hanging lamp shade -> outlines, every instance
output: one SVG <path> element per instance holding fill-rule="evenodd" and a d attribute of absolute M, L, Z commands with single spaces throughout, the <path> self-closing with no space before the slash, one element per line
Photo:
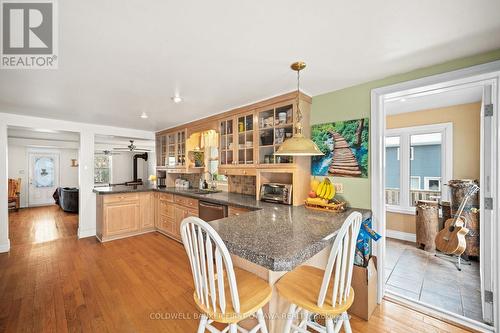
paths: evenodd
<path fill-rule="evenodd" d="M 302 123 L 301 125 L 302 115 L 299 104 L 300 92 L 300 71 L 305 68 L 306 64 L 303 62 L 296 62 L 291 65 L 292 70 L 297 71 L 297 96 L 296 100 L 297 108 L 297 116 L 298 120 L 295 128 L 294 135 L 290 138 L 285 140 L 279 149 L 273 154 L 279 156 L 319 156 L 324 155 L 313 141 L 302 134 Z"/>

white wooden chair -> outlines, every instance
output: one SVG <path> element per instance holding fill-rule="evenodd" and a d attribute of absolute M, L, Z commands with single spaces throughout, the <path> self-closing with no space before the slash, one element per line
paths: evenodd
<path fill-rule="evenodd" d="M 345 333 L 352 333 L 347 311 L 354 301 L 354 293 L 351 284 L 356 242 L 363 216 L 358 212 L 353 212 L 348 217 L 339 231 L 333 244 L 325 270 L 310 266 L 300 266 L 280 279 L 276 285 L 279 294 L 291 303 L 288 311 L 286 324 L 283 332 L 289 333 L 292 328 L 294 332 L 309 333 L 307 329 L 311 328 L 319 332 L 335 333 L 339 332 L 343 324 Z M 314 321 L 315 314 L 325 319 L 326 328 Z"/>
<path fill-rule="evenodd" d="M 249 332 L 253 333 L 259 330 L 263 333 L 268 333 L 262 308 L 271 299 L 272 289 L 266 281 L 248 272 L 238 268 L 234 268 L 229 252 L 217 232 L 207 223 L 196 217 L 188 217 L 182 221 L 181 228 L 182 240 L 189 259 L 195 285 L 194 300 L 201 314 L 198 333 L 206 331 L 224 333 Z M 239 326 L 238 322 L 255 314 L 257 319 L 257 324 L 252 330 L 248 331 Z M 213 322 L 224 323 L 228 326 L 221 331 L 212 325 Z"/>

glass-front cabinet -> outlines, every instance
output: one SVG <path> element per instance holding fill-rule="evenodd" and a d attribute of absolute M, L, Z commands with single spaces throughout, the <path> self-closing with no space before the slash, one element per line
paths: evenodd
<path fill-rule="evenodd" d="M 254 154 L 255 154 L 254 135 L 254 112 L 251 112 L 222 120 L 219 122 L 220 138 L 220 166 L 237 165 L 251 165 L 255 163 Z"/>
<path fill-rule="evenodd" d="M 156 139 L 157 163 L 157 167 L 169 167 L 171 168 L 182 167 L 186 165 L 186 130 L 181 130 L 179 131 L 171 132 L 163 134 L 157 135 Z"/>
<path fill-rule="evenodd" d="M 274 154 L 285 140 L 293 136 L 294 120 L 294 107 L 292 103 L 280 106 L 265 108 L 257 111 L 257 115 L 259 131 L 258 154 L 258 164 L 272 164 L 293 163 L 293 158 L 290 156 L 274 156 Z"/>
<path fill-rule="evenodd" d="M 237 117 L 237 157 L 238 155 L 237 163 L 240 165 L 250 164 L 254 164 L 254 112 L 249 114 L 245 114 Z"/>
<path fill-rule="evenodd" d="M 219 124 L 220 136 L 220 143 L 219 147 L 220 155 L 220 165 L 233 165 L 235 160 L 234 159 L 234 118 L 233 117 L 226 119 L 222 120 Z"/>

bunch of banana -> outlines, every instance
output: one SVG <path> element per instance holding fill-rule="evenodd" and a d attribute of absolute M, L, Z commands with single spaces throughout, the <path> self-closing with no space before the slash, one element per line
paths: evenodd
<path fill-rule="evenodd" d="M 316 193 L 317 197 L 328 200 L 328 201 L 332 199 L 335 195 L 336 191 L 334 186 L 329 179 L 325 177 L 324 179 L 319 185 L 316 190 Z"/>

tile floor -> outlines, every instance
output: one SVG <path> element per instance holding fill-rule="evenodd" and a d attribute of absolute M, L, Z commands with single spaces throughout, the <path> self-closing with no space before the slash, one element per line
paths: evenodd
<path fill-rule="evenodd" d="M 479 262 L 472 262 L 472 266 L 462 265 L 462 272 L 458 271 L 454 263 L 437 257 L 433 254 L 416 248 L 414 244 L 392 239 L 387 239 L 385 271 L 386 289 L 406 297 L 426 303 L 482 322 L 479 267 Z"/>

